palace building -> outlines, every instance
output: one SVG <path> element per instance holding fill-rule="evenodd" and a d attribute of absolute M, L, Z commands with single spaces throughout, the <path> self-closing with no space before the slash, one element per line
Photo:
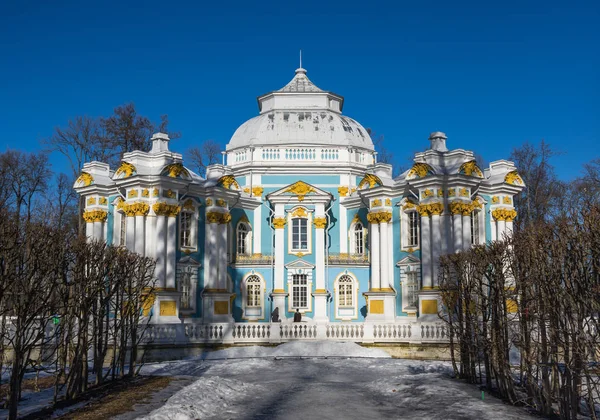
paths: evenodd
<path fill-rule="evenodd" d="M 86 163 L 74 189 L 85 198 L 86 235 L 156 259 L 156 293 L 150 313 L 152 324 L 225 325 L 291 323 L 297 309 L 302 313 L 303 325 L 314 335 L 318 325 L 406 325 L 437 321 L 441 309 L 438 290 L 438 257 L 497 239 L 510 232 L 516 215 L 512 200 L 524 185 L 512 162 L 498 159 L 485 169 L 478 167 L 472 151 L 448 148 L 445 133 L 432 132 L 410 169 L 394 179 L 391 165 L 377 162 L 377 153 L 367 130 L 357 121 L 343 114 L 344 97 L 317 87 L 308 78 L 305 69 L 299 68 L 290 82 L 282 88 L 258 97 L 258 114 L 236 129 L 226 147 L 223 164 L 210 165 L 204 179 L 186 167 L 181 154 L 170 150 L 169 137 L 159 132 L 152 137 L 152 150 L 126 152 L 118 169 L 101 162 Z"/>

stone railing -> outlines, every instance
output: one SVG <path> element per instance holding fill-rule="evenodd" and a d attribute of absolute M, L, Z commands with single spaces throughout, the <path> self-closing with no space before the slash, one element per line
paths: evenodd
<path fill-rule="evenodd" d="M 227 159 L 227 165 L 232 166 L 261 162 L 275 163 L 284 162 L 302 162 L 329 163 L 346 162 L 366 166 L 374 164 L 374 157 L 373 152 L 365 149 L 358 150 L 353 148 L 317 146 L 312 147 L 276 146 L 270 147 L 257 147 L 253 149 L 247 148 L 228 152 Z"/>
<path fill-rule="evenodd" d="M 241 254 L 237 254 L 235 258 L 235 264 L 250 264 L 267 265 L 273 263 L 273 256 L 265 254 L 256 253 L 254 254 L 247 254 L 249 255 Z"/>
<path fill-rule="evenodd" d="M 328 259 L 329 264 L 334 265 L 363 265 L 369 263 L 369 254 L 361 254 L 339 253 L 330 253 Z"/>
<path fill-rule="evenodd" d="M 167 344 L 180 345 L 200 343 L 222 343 L 226 344 L 247 343 L 279 343 L 297 340 L 325 340 L 348 341 L 360 343 L 374 343 L 378 342 L 393 343 L 447 343 L 449 339 L 447 325 L 440 321 L 424 322 L 413 320 L 404 320 L 393 323 L 363 322 L 349 323 L 329 323 L 317 324 L 304 322 L 298 323 L 217 323 L 204 324 L 198 323 L 168 324 L 157 324 L 149 325 L 145 333 L 143 341 L 147 344 Z"/>

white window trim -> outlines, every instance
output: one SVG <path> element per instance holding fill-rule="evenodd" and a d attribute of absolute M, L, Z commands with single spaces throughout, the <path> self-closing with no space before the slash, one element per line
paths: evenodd
<path fill-rule="evenodd" d="M 194 252 L 198 250 L 198 234 L 199 214 L 198 210 L 199 204 L 195 200 L 191 199 L 187 199 L 186 202 L 189 200 L 193 204 L 193 209 L 187 209 L 182 207 L 182 209 L 178 217 L 178 222 L 179 234 L 177 240 L 179 249 L 183 251 L 189 251 Z M 191 213 L 190 240 L 190 246 L 182 246 L 181 242 L 182 232 L 182 213 Z"/>
<path fill-rule="evenodd" d="M 114 214 L 116 217 L 114 218 L 113 241 L 113 246 L 121 246 L 126 247 L 126 238 L 122 238 L 122 231 L 121 226 L 124 220 L 125 226 L 124 232 L 126 236 L 127 224 L 127 218 L 123 211 L 115 211 Z M 116 205 L 115 208 L 116 210 Z"/>
<path fill-rule="evenodd" d="M 358 319 L 358 301 L 359 283 L 356 276 L 352 273 L 346 270 L 337 276 L 334 282 L 334 300 L 335 308 L 334 318 L 338 320 L 346 321 Z M 347 276 L 351 277 L 353 281 L 352 286 L 352 306 L 348 306 L 340 307 L 338 294 L 339 290 L 339 281 L 343 276 Z"/>
<path fill-rule="evenodd" d="M 295 308 L 293 306 L 293 275 L 307 275 L 307 308 L 299 308 L 299 312 L 303 313 L 307 313 L 312 312 L 312 304 L 313 296 L 312 298 L 313 286 L 313 269 L 287 268 L 287 283 L 289 296 L 288 297 L 288 312 L 295 312 Z"/>
<path fill-rule="evenodd" d="M 262 275 L 252 270 L 245 275 L 240 283 L 240 289 L 242 300 L 242 319 L 253 321 L 265 319 L 266 283 Z M 258 307 L 247 307 L 247 280 L 252 276 L 257 276 L 260 280 L 260 293 L 261 305 Z"/>
<path fill-rule="evenodd" d="M 410 314 L 416 314 L 418 309 L 418 296 L 415 306 L 408 306 L 409 299 L 408 280 L 408 272 L 417 272 L 417 278 L 418 286 L 422 285 L 421 270 L 419 262 L 409 262 L 400 265 L 400 278 L 402 294 L 402 312 Z M 420 291 L 420 286 L 416 289 Z"/>
<path fill-rule="evenodd" d="M 253 232 L 252 227 L 249 222 L 239 221 L 237 224 L 235 231 L 235 247 L 236 255 L 238 255 L 238 241 L 239 237 L 238 235 L 240 226 L 244 225 L 247 229 L 246 242 L 246 252 L 242 255 L 252 255 L 253 251 L 253 238 L 252 236 Z"/>
<path fill-rule="evenodd" d="M 419 216 L 415 204 L 404 198 L 400 204 L 401 230 L 401 248 L 404 252 L 410 249 L 415 250 L 419 250 L 421 245 Z M 409 236 L 410 224 L 409 213 L 415 212 L 417 216 L 417 242 L 418 242 L 416 246 L 409 244 Z M 410 202 L 414 207 L 406 209 L 404 207 Z"/>
<path fill-rule="evenodd" d="M 288 213 L 287 218 L 288 242 L 288 254 L 295 255 L 301 254 L 306 255 L 312 254 L 312 233 L 313 229 L 312 222 L 313 215 L 314 210 L 310 210 L 303 206 L 296 206 L 291 209 L 285 211 Z M 293 241 L 293 237 L 292 220 L 297 217 L 307 219 L 307 250 L 293 249 L 292 247 Z M 306 212 L 306 216 L 294 216 L 293 214 L 300 209 L 302 209 Z"/>

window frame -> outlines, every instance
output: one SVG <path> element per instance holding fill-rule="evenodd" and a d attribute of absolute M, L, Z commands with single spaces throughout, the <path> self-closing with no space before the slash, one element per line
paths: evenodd
<path fill-rule="evenodd" d="M 252 228 L 249 223 L 244 221 L 239 221 L 236 227 L 236 237 L 235 235 L 236 244 L 235 242 L 236 255 L 252 255 Z M 241 228 L 246 229 L 245 233 L 244 244 L 244 252 L 240 252 L 240 238 Z"/>
<path fill-rule="evenodd" d="M 242 319 L 253 321 L 260 320 L 264 320 L 266 315 L 265 308 L 265 303 L 266 283 L 263 276 L 259 273 L 252 270 L 244 275 L 239 285 L 241 297 Z M 250 284 L 248 284 L 249 280 L 254 280 L 254 279 L 258 280 L 258 292 L 259 305 L 252 306 L 248 305 L 249 299 L 249 288 Z"/>
<path fill-rule="evenodd" d="M 400 204 L 401 232 L 400 242 L 402 251 L 415 250 L 420 249 L 421 243 L 420 233 L 421 235 L 420 217 L 417 211 L 417 204 L 405 198 Z M 413 243 L 412 239 L 417 239 Z M 412 224 L 414 219 L 414 225 Z"/>
<path fill-rule="evenodd" d="M 409 256 L 396 264 L 400 269 L 400 280 L 402 304 L 402 312 L 406 313 L 410 316 L 414 316 L 417 314 L 419 303 L 419 295 L 422 284 L 421 269 L 420 260 L 413 256 Z M 411 291 L 411 278 L 414 275 L 416 282 L 416 288 Z M 411 294 L 413 297 L 414 302 L 411 302 Z"/>
<path fill-rule="evenodd" d="M 367 250 L 366 241 L 368 232 L 365 226 L 361 220 L 357 220 L 352 223 L 350 227 L 350 255 L 367 255 Z M 359 232 L 356 228 L 360 225 L 362 227 L 360 231 L 361 238 L 358 242 L 357 237 Z M 359 242 L 362 248 L 362 252 L 357 252 L 357 247 L 359 246 Z"/>
<path fill-rule="evenodd" d="M 198 228 L 199 220 L 198 209 L 199 205 L 193 198 L 188 198 L 181 206 L 181 210 L 178 216 L 178 245 L 179 249 L 185 252 L 194 252 L 198 250 Z M 189 216 L 189 221 L 190 225 L 188 230 L 189 232 L 189 245 L 183 244 L 184 234 L 183 224 L 184 222 L 184 215 Z"/>
<path fill-rule="evenodd" d="M 359 284 L 356 276 L 351 272 L 345 270 L 338 275 L 334 281 L 334 311 L 334 318 L 339 320 L 346 321 L 358 319 L 359 312 L 358 309 Z M 348 293 L 345 293 L 344 299 L 341 298 L 342 290 L 346 290 L 350 287 L 350 302 L 347 301 Z"/>
<path fill-rule="evenodd" d="M 296 206 L 286 211 L 287 213 L 287 224 L 286 228 L 288 231 L 288 254 L 291 254 L 301 256 L 312 254 L 312 235 L 313 229 L 312 222 L 314 210 L 310 210 L 303 206 Z M 294 220 L 299 220 L 304 220 L 306 225 L 306 243 L 307 247 L 305 249 L 301 248 L 294 248 Z M 300 236 L 298 242 L 302 241 Z M 297 233 L 301 236 L 301 231 Z"/>

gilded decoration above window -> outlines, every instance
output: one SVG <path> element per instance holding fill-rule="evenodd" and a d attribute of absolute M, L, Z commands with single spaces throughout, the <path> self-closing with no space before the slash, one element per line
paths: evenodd
<path fill-rule="evenodd" d="M 174 163 L 165 166 L 161 172 L 161 176 L 166 176 L 174 178 L 190 179 L 190 175 L 188 170 L 184 167 L 182 163 Z"/>
<path fill-rule="evenodd" d="M 302 181 L 298 181 L 285 190 L 285 192 L 290 192 L 296 195 L 299 201 L 303 201 L 306 195 L 315 192 L 315 189 L 311 186 Z"/>
<path fill-rule="evenodd" d="M 382 186 L 383 184 L 380 178 L 377 176 L 373 174 L 366 174 L 363 179 L 362 179 L 358 185 L 358 189 L 371 188 L 375 187 L 376 186 Z"/>
<path fill-rule="evenodd" d="M 415 163 L 408 173 L 406 179 L 422 178 L 434 174 L 433 168 L 429 164 L 425 163 Z"/>
<path fill-rule="evenodd" d="M 524 185 L 524 183 L 517 171 L 512 171 L 506 174 L 504 181 L 509 184 L 513 185 L 522 186 Z"/>
<path fill-rule="evenodd" d="M 123 178 L 127 178 L 137 173 L 137 171 L 134 165 L 127 162 L 122 162 L 118 169 L 116 170 L 115 174 L 115 178 L 121 179 Z"/>
<path fill-rule="evenodd" d="M 88 186 L 94 183 L 94 179 L 91 174 L 84 172 L 83 171 L 76 181 L 76 186 L 79 187 Z"/>
<path fill-rule="evenodd" d="M 477 177 L 479 178 L 483 178 L 483 174 L 481 170 L 478 166 L 475 160 L 474 160 L 467 162 L 463 163 L 459 169 L 459 173 L 462 174 L 469 176 Z"/>
<path fill-rule="evenodd" d="M 224 175 L 218 180 L 217 185 L 219 185 L 226 189 L 236 190 L 240 190 L 240 188 L 239 183 L 238 183 L 233 175 Z"/>

